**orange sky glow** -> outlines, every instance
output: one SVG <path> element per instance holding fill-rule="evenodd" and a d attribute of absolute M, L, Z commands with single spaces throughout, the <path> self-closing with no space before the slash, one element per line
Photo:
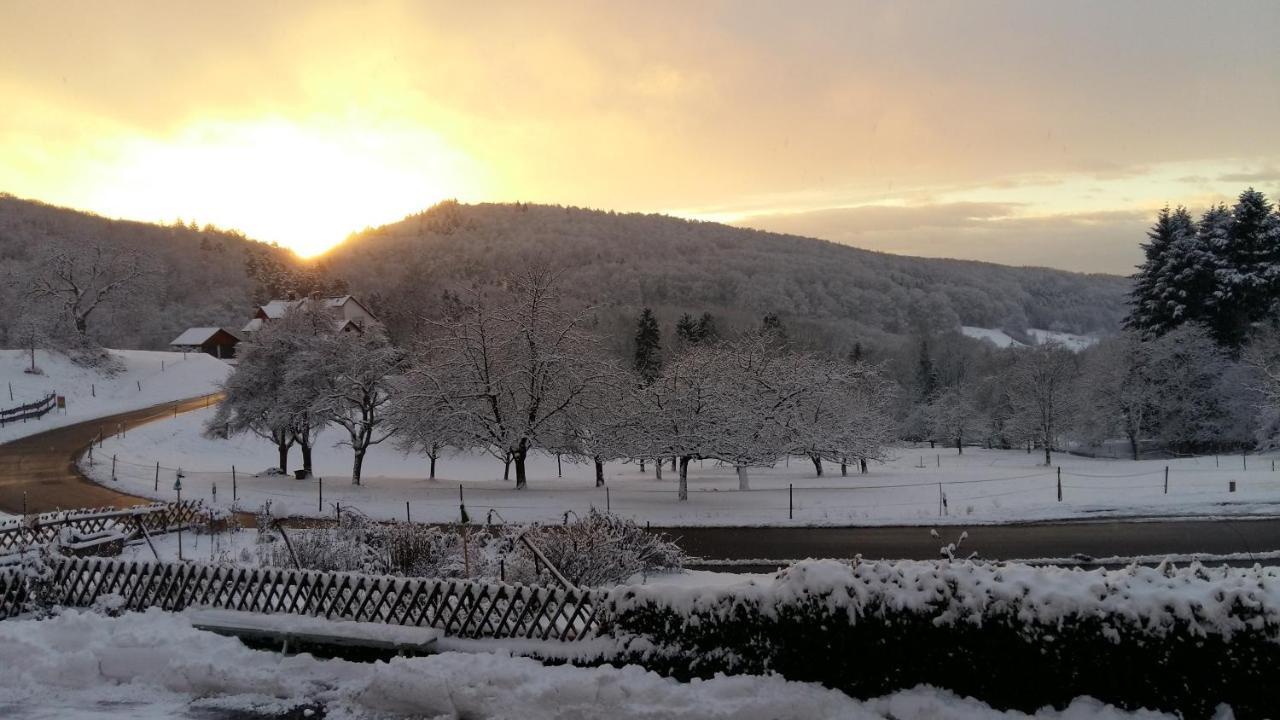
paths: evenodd
<path fill-rule="evenodd" d="M 892 252 L 1124 273 L 1136 262 L 1143 230 L 1158 206 L 1183 203 L 1198 211 L 1251 185 L 1280 195 L 1280 4 L 1139 2 L 1025 3 L 558 3 L 498 4 L 378 2 L 357 3 L 5 3 L 0 12 L 0 191 L 123 218 L 168 222 L 179 218 L 227 227 L 313 256 L 365 227 L 397 220 L 441 200 L 541 202 L 680 215 L 814 236 Z"/>

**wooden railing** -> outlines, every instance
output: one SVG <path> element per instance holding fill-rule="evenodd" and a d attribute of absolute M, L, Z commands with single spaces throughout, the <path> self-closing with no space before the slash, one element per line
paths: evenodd
<path fill-rule="evenodd" d="M 54 408 L 56 404 L 56 393 L 50 393 L 43 399 L 8 409 L 0 409 L 0 427 L 10 423 L 31 419 L 40 418 Z"/>
<path fill-rule="evenodd" d="M 71 528 L 82 536 L 118 528 L 130 539 L 144 530 L 150 534 L 166 533 L 181 527 L 187 527 L 202 520 L 206 511 L 201 500 L 178 503 L 158 503 L 127 508 L 98 508 L 48 513 L 9 520 L 0 524 L 0 555 L 21 551 L 31 547 L 44 545 L 56 540 L 64 529 Z"/>
<path fill-rule="evenodd" d="M 21 567 L 0 570 L 0 620 L 29 610 L 35 583 L 41 583 L 40 597 L 48 604 L 87 608 L 107 594 L 120 597 L 125 608 L 136 610 L 153 607 L 174 611 L 198 607 L 265 613 L 286 613 L 326 618 L 441 629 L 448 636 L 464 638 L 520 638 L 569 641 L 596 636 L 600 626 L 598 614 L 604 596 L 590 589 L 565 589 L 466 581 L 365 575 L 350 573 L 207 565 L 192 563 L 142 562 L 100 558 L 57 558 L 49 562 L 45 580 L 28 580 Z"/>

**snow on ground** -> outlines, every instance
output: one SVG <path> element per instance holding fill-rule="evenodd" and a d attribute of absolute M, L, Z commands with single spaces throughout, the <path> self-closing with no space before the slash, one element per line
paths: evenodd
<path fill-rule="evenodd" d="M 930 719 L 1025 718 L 1023 713 L 1001 713 L 980 702 L 924 686 L 863 702 L 813 684 L 787 681 L 775 676 L 724 676 L 684 684 L 635 667 L 612 668 L 549 667 L 504 653 L 447 653 L 375 663 L 356 663 L 249 650 L 236 640 L 193 629 L 184 615 L 153 610 L 112 619 L 87 612 L 67 612 L 49 620 L 7 620 L 0 628 L 0 716 L 18 716 L 34 720 L 84 720 L 88 718 L 199 718 L 244 717 L 236 712 L 277 713 L 308 702 L 324 705 L 329 718 L 452 717 L 541 719 L 546 718 L 860 718 Z M 1149 712 L 1130 714 L 1083 697 L 1062 711 L 1043 710 L 1033 717 L 1081 720 L 1088 718 L 1167 717 Z"/>
<path fill-rule="evenodd" d="M 111 350 L 111 354 L 123 362 L 125 370 L 108 378 L 96 370 L 74 365 L 65 354 L 36 351 L 36 364 L 44 373 L 39 375 L 23 372 L 31 366 L 28 352 L 21 350 L 0 350 L 0 408 L 8 408 L 39 400 L 51 392 L 66 396 L 66 411 L 55 409 L 40 419 L 13 423 L 0 428 L 0 443 L 53 428 L 113 414 L 143 408 L 169 401 L 194 397 L 218 391 L 218 386 L 232 369 L 224 362 L 205 354 L 123 350 Z M 11 386 L 13 399 L 8 398 Z"/>
<path fill-rule="evenodd" d="M 1037 343 L 1056 342 L 1069 349 L 1077 352 L 1087 348 L 1098 342 L 1098 338 L 1094 336 L 1074 334 L 1033 328 L 1026 331 L 1028 335 L 1035 339 Z M 962 326 L 961 331 L 965 336 L 990 342 L 1000 348 L 1017 347 L 1025 347 L 1024 343 L 1014 339 L 1002 330 L 968 326 Z"/>
<path fill-rule="evenodd" d="M 171 501 L 177 467 L 183 468 L 183 499 L 201 498 L 222 507 L 232 506 L 232 465 L 236 466 L 238 507 L 253 510 L 270 500 L 275 515 L 332 515 L 336 502 L 380 518 L 405 518 L 406 501 L 413 520 L 449 522 L 459 518 L 459 485 L 470 517 L 482 523 L 494 509 L 494 520 L 560 522 L 568 510 L 581 515 L 593 506 L 658 526 L 973 524 L 1056 519 L 1114 517 L 1256 516 L 1280 512 L 1280 472 L 1272 472 L 1272 455 L 1207 457 L 1135 461 L 1054 454 L 1055 467 L 1044 467 L 1041 454 L 1015 450 L 953 449 L 897 448 L 887 464 L 871 463 L 869 474 L 840 477 L 839 467 L 827 463 L 825 477 L 817 478 L 808 459 L 794 458 L 775 467 L 751 470 L 751 491 L 740 491 L 733 469 L 708 460 L 691 464 L 689 501 L 676 500 L 676 474 L 668 468 L 657 481 L 651 462 L 643 475 L 636 464 L 612 463 L 606 466 L 606 488 L 594 488 L 592 466 L 563 460 L 563 478 L 558 478 L 555 457 L 535 454 L 529 461 L 529 489 L 518 492 L 502 476 L 502 462 L 485 454 L 460 454 L 440 458 L 436 480 L 427 480 L 427 459 L 401 453 L 388 443 L 374 447 L 366 459 L 362 487 L 350 485 L 350 449 L 334 446 L 343 438 L 340 430 L 325 430 L 315 450 L 316 479 L 253 475 L 276 464 L 274 447 L 254 435 L 214 441 L 201 436 L 202 425 L 214 412 L 202 410 L 130 430 L 124 438 L 109 438 L 81 468 L 100 483 L 133 494 Z M 1057 501 L 1057 465 L 1061 465 L 1062 502 Z M 1164 492 L 1164 467 L 1169 466 L 1168 494 Z M 794 502 L 789 519 L 789 484 Z M 115 481 L 110 466 L 116 456 Z M 161 465 L 157 491 L 156 463 Z"/>
<path fill-rule="evenodd" d="M 1016 340 L 1001 330 L 991 329 L 969 326 L 962 326 L 961 329 L 962 334 L 968 337 L 988 341 L 1000 348 L 1017 347 L 1024 347 L 1024 344 Z"/>

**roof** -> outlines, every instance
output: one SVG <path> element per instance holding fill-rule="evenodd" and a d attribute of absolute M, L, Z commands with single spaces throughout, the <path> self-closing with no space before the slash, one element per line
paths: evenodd
<path fill-rule="evenodd" d="M 267 318 L 273 320 L 283 318 L 288 311 L 306 301 L 306 297 L 292 300 L 284 299 L 274 299 L 260 307 Z M 348 302 L 353 300 L 363 307 L 352 295 L 340 295 L 321 298 L 325 306 L 329 308 L 340 308 Z"/>
<path fill-rule="evenodd" d="M 260 330 L 264 323 L 264 321 L 260 318 L 255 317 L 249 321 L 241 328 L 241 332 L 248 333 L 252 333 Z"/>
<path fill-rule="evenodd" d="M 199 346 L 204 344 L 210 340 L 220 332 L 225 332 L 234 339 L 239 340 L 238 336 L 231 332 L 219 327 L 194 327 L 186 330 L 168 344 L 172 346 Z"/>

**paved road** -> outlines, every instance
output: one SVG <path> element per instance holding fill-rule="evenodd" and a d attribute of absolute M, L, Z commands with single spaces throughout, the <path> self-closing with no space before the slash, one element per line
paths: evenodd
<path fill-rule="evenodd" d="M 969 532 L 959 554 L 977 551 L 981 557 L 996 559 L 1062 558 L 1080 554 L 1096 557 L 1202 553 L 1223 554 L 1280 550 L 1280 517 L 1248 520 L 1203 520 L 1146 522 L 1088 521 L 939 528 L 940 539 L 931 537 L 928 527 L 806 528 L 674 528 L 662 530 L 679 538 L 679 544 L 691 554 L 710 559 L 795 559 L 811 557 L 848 558 L 860 553 L 866 559 L 892 558 L 921 559 L 936 558 L 943 543 L 954 542 L 962 531 Z"/>
<path fill-rule="evenodd" d="M 120 423 L 129 428 L 173 416 L 175 412 L 185 412 L 206 407 L 208 401 L 203 397 L 166 403 L 143 409 L 53 429 L 0 445 L 0 511 L 21 515 L 25 498 L 27 512 L 36 513 L 68 508 L 113 506 L 126 507 L 149 501 L 112 490 L 87 480 L 75 467 L 75 458 L 101 433 L 111 435 Z"/>
<path fill-rule="evenodd" d="M 713 559 L 790 559 L 810 557 L 846 557 L 927 559 L 937 557 L 939 547 L 967 529 L 969 536 L 961 550 L 996 559 L 1062 557 L 1084 554 L 1095 557 L 1197 553 L 1229 554 L 1280 550 L 1280 517 L 1263 519 L 1138 522 L 1071 522 L 940 528 L 941 539 L 931 538 L 928 527 L 806 528 L 666 528 L 690 554 Z M 188 411 L 207 406 L 203 397 L 157 405 L 153 407 L 58 428 L 0 445 L 0 511 L 21 514 L 25 492 L 28 513 L 43 512 L 63 508 L 107 506 L 127 507 L 147 501 L 93 483 L 82 476 L 75 467 L 75 459 L 101 431 L 110 435 L 119 423 L 133 427 Z"/>

